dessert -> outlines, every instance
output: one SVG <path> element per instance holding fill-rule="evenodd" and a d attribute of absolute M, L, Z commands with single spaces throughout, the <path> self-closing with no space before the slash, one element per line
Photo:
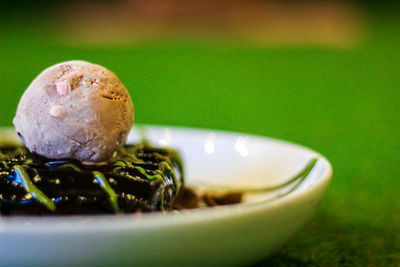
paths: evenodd
<path fill-rule="evenodd" d="M 30 85 L 21 98 L 14 120 L 15 128 L 25 146 L 5 145 L 0 146 L 0 215 L 27 214 L 85 214 L 142 212 L 171 209 L 173 200 L 177 195 L 184 182 L 181 161 L 177 152 L 171 149 L 153 147 L 147 143 L 132 145 L 125 145 L 128 134 L 133 124 L 133 104 L 128 92 L 114 73 L 98 65 L 82 61 L 69 61 L 52 66 L 42 72 Z"/>
<path fill-rule="evenodd" d="M 52 66 L 41 73 L 31 84 L 22 96 L 13 122 L 16 130 L 24 145 L 0 144 L 0 215 L 34 215 L 107 214 L 136 213 L 177 209 L 189 209 L 208 206 L 228 205 L 241 202 L 242 192 L 219 194 L 206 192 L 202 195 L 195 190 L 184 187 L 184 179 L 182 162 L 177 151 L 169 148 L 157 148 L 144 141 L 140 144 L 126 145 L 127 136 L 133 124 L 133 104 L 128 92 L 114 73 L 98 65 L 82 61 L 69 61 Z"/>

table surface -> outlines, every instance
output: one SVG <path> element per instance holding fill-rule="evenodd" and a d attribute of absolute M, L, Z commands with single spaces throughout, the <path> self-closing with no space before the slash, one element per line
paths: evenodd
<path fill-rule="evenodd" d="M 0 55 L 0 126 L 10 126 L 19 98 L 32 79 L 43 69 L 55 63 L 72 59 L 83 59 L 103 65 L 114 71 L 129 90 L 135 104 L 136 122 L 222 129 L 256 134 L 288 140 L 308 146 L 322 153 L 331 161 L 334 171 L 332 184 L 325 200 L 312 222 L 306 227 L 286 246 L 275 254 L 260 261 L 254 266 L 319 265 L 377 265 L 384 266 L 400 264 L 400 196 L 399 192 L 400 108 L 400 23 L 396 17 L 381 14 L 370 17 L 367 30 L 358 43 L 350 47 L 297 46 L 279 47 L 266 47 L 226 41 L 181 41 L 167 40 L 128 45 L 67 45 L 37 31 L 31 31 L 28 24 L 17 23 L 17 19 L 10 16 L 3 20 Z"/>

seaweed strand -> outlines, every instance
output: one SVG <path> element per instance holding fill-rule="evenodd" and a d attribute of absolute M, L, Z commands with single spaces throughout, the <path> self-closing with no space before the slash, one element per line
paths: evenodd
<path fill-rule="evenodd" d="M 56 207 L 52 201 L 38 188 L 34 185 L 29 176 L 23 167 L 24 166 L 18 165 L 14 165 L 14 169 L 15 173 L 20 179 L 24 188 L 25 188 L 26 192 L 28 193 L 35 199 L 41 203 L 45 206 L 51 211 L 54 212 L 56 209 Z"/>

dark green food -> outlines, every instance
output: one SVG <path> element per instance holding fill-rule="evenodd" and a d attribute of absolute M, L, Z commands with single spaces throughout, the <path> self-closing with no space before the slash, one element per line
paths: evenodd
<path fill-rule="evenodd" d="M 128 145 L 118 151 L 114 160 L 106 165 L 94 166 L 84 165 L 80 162 L 75 160 L 52 160 L 30 153 L 23 147 L 8 145 L 0 146 L 0 215 L 34 214 L 38 215 L 53 214 L 107 214 L 145 212 L 171 209 L 171 203 L 183 185 L 183 172 L 182 165 L 179 155 L 175 150 L 164 148 L 156 148 L 143 144 Z"/>

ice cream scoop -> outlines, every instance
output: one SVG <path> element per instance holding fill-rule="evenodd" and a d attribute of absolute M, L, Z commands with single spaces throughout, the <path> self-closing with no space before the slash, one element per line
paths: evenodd
<path fill-rule="evenodd" d="M 46 69 L 32 82 L 23 95 L 19 103 L 13 123 L 24 144 L 30 151 L 49 158 L 60 159 L 64 158 L 75 159 L 85 162 L 99 162 L 109 160 L 117 149 L 124 145 L 134 120 L 133 107 L 132 101 L 127 90 L 114 73 L 101 66 L 83 61 L 69 61 L 54 65 Z"/>

